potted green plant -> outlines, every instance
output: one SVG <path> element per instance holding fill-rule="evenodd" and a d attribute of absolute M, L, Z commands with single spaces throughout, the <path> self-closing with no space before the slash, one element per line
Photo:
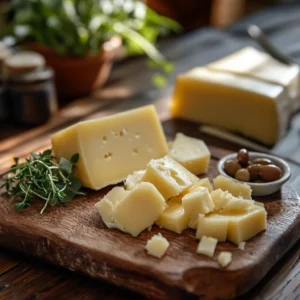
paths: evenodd
<path fill-rule="evenodd" d="M 27 47 L 44 55 L 47 64 L 55 70 L 57 90 L 61 97 L 71 97 L 83 95 L 104 84 L 109 75 L 112 63 L 122 44 L 128 55 L 145 54 L 164 72 L 168 69 L 165 58 L 157 49 L 155 44 L 160 34 L 165 34 L 172 30 L 176 31 L 180 28 L 176 22 L 155 12 L 140 1 L 134 0 L 13 0 L 9 6 L 10 25 L 5 32 L 14 35 L 18 41 Z"/>

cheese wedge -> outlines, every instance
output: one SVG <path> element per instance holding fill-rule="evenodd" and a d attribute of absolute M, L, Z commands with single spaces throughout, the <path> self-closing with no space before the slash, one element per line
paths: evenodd
<path fill-rule="evenodd" d="M 178 163 L 174 160 L 168 156 L 166 156 L 160 159 L 154 159 L 149 162 L 147 166 L 146 171 L 141 180 L 145 182 L 151 182 L 158 190 L 164 197 L 167 200 L 180 194 L 186 189 L 199 180 L 198 177 L 193 174 Z"/>
<path fill-rule="evenodd" d="M 116 187 L 101 200 L 95 206 L 107 227 L 112 228 L 117 228 L 122 231 L 129 233 L 134 237 L 138 235 L 144 230 L 153 224 L 164 210 L 166 206 L 164 198 L 151 183 L 141 182 L 136 185 L 132 191 L 127 191 L 120 187 Z"/>
<path fill-rule="evenodd" d="M 147 164 L 151 159 L 162 157 L 167 154 L 168 148 L 164 134 L 154 106 L 146 106 L 141 108 L 94 120 L 81 122 L 59 132 L 52 136 L 52 144 L 55 155 L 58 159 L 64 157 L 68 159 L 75 153 L 79 153 L 80 157 L 76 167 L 76 175 L 80 180 L 83 186 L 97 190 L 111 184 L 115 184 L 124 180 L 126 176 L 137 170 L 145 169 Z"/>
<path fill-rule="evenodd" d="M 195 138 L 188 137 L 181 133 L 177 133 L 176 137 L 168 154 L 171 157 L 195 175 L 199 175 L 207 172 L 208 167 L 210 160 L 211 155 L 209 150 L 206 145 L 203 141 Z"/>
<path fill-rule="evenodd" d="M 174 117 L 182 118 L 188 120 L 217 126 L 240 133 L 248 137 L 252 138 L 269 145 L 276 143 L 281 136 L 286 132 L 291 111 L 290 98 L 285 88 L 281 85 L 262 81 L 257 79 L 229 73 L 215 71 L 204 67 L 200 67 L 178 76 L 177 79 L 171 105 L 171 111 Z"/>
<path fill-rule="evenodd" d="M 165 255 L 166 252 L 169 246 L 169 243 L 166 238 L 164 238 L 159 232 L 158 234 L 153 236 L 152 238 L 148 240 L 145 248 L 146 248 L 148 254 L 155 257 L 160 258 Z"/>

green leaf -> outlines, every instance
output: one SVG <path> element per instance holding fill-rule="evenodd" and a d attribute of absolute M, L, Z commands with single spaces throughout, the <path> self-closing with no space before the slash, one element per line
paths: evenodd
<path fill-rule="evenodd" d="M 60 160 L 59 165 L 63 171 L 64 170 L 67 174 L 71 174 L 72 172 L 73 166 L 71 162 L 63 157 Z"/>
<path fill-rule="evenodd" d="M 70 163 L 76 164 L 78 162 L 79 158 L 79 154 L 77 153 L 73 155 L 70 160 L 72 162 Z"/>
<path fill-rule="evenodd" d="M 53 149 L 49 149 L 45 150 L 42 154 L 42 156 L 51 156 L 52 150 Z"/>
<path fill-rule="evenodd" d="M 163 75 L 158 73 L 156 74 L 152 77 L 152 81 L 153 85 L 159 88 L 166 86 L 167 82 L 167 78 Z"/>
<path fill-rule="evenodd" d="M 25 203 L 24 202 L 20 202 L 15 204 L 14 205 L 14 206 L 18 212 L 20 212 L 24 209 L 25 205 Z"/>
<path fill-rule="evenodd" d="M 32 152 L 31 155 L 35 160 L 39 160 L 40 159 L 40 155 Z"/>

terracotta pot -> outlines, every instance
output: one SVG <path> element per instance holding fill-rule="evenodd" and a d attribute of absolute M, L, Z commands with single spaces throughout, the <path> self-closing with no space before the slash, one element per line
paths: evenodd
<path fill-rule="evenodd" d="M 114 37 L 103 44 L 102 48 L 98 55 L 86 55 L 85 57 L 63 56 L 59 56 L 55 51 L 48 47 L 41 44 L 32 43 L 27 45 L 31 50 L 38 52 L 44 56 L 46 61 L 47 65 L 54 69 L 55 73 L 55 80 L 57 91 L 59 98 L 72 98 L 85 95 L 104 85 L 108 78 L 109 77 L 113 61 L 122 46 L 122 40 L 118 37 Z"/>

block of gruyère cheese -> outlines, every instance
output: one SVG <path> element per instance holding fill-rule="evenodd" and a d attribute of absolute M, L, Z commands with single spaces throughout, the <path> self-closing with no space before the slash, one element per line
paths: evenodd
<path fill-rule="evenodd" d="M 155 257 L 160 258 L 165 254 L 169 246 L 169 243 L 166 238 L 164 238 L 159 232 L 158 234 L 153 236 L 152 238 L 148 240 L 145 248 L 146 248 L 148 254 Z"/>
<path fill-rule="evenodd" d="M 209 150 L 206 145 L 203 141 L 198 139 L 186 136 L 181 133 L 177 133 L 174 141 L 169 151 L 168 155 L 178 162 L 187 169 L 195 175 L 199 175 L 207 172 L 208 167 L 210 160 L 211 155 Z"/>
<path fill-rule="evenodd" d="M 112 228 L 117 228 L 120 230 L 128 233 L 135 237 L 141 232 L 153 224 L 165 209 L 166 205 L 164 198 L 162 196 L 152 184 L 147 182 L 140 182 L 131 191 L 127 191 L 122 187 L 116 187 L 103 198 L 95 206 L 107 227 Z"/>
<path fill-rule="evenodd" d="M 209 69 L 206 67 L 200 67 L 192 70 L 177 77 L 175 88 L 171 105 L 171 111 L 174 117 L 217 126 L 237 132 L 266 144 L 274 144 L 285 132 L 288 125 L 291 110 L 290 107 L 290 98 L 287 92 L 283 86 L 276 84 L 259 80 L 258 79 L 230 73 L 221 72 Z"/>
<path fill-rule="evenodd" d="M 52 142 L 54 153 L 57 158 L 64 157 L 68 159 L 75 153 L 79 153 L 80 157 L 76 167 L 75 174 L 80 180 L 83 186 L 97 190 L 111 184 L 117 183 L 125 179 L 125 177 L 134 171 L 144 169 L 149 161 L 154 158 L 160 158 L 167 154 L 168 148 L 161 124 L 156 113 L 154 106 L 146 106 L 141 108 L 135 109 L 110 116 L 94 120 L 81 122 L 74 125 L 57 133 L 52 136 Z"/>
<path fill-rule="evenodd" d="M 244 75 L 268 82 L 278 84 L 286 88 L 291 100 L 291 106 L 292 110 L 299 108 L 300 79 L 299 66 L 297 65 L 286 65 L 274 59 L 268 54 L 251 47 L 247 47 L 226 57 L 212 63 L 207 66 L 208 68 L 219 71 Z"/>
<path fill-rule="evenodd" d="M 180 194 L 186 189 L 199 180 L 200 179 L 185 168 L 170 157 L 166 156 L 159 159 L 152 159 L 148 164 L 145 173 L 141 179 L 141 181 L 147 182 L 151 182 L 158 190 L 164 197 L 167 200 Z"/>

